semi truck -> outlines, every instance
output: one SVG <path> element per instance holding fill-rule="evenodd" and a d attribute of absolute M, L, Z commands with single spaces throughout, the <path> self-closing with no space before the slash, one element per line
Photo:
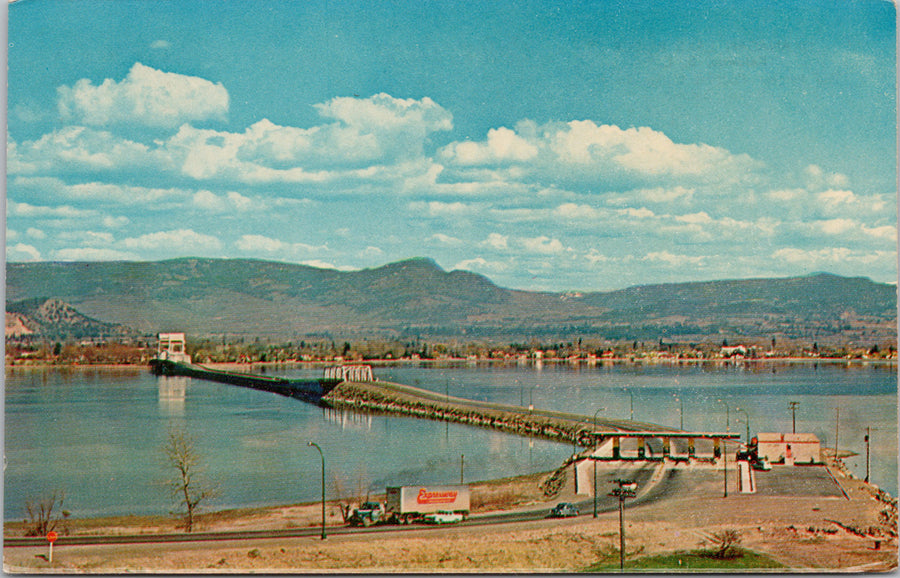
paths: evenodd
<path fill-rule="evenodd" d="M 407 524 L 420 521 L 425 521 L 425 516 L 439 512 L 450 512 L 461 515 L 463 520 L 468 517 L 470 508 L 470 490 L 468 485 L 441 485 L 437 486 L 413 486 L 387 487 L 386 492 L 385 517 L 394 523 Z"/>

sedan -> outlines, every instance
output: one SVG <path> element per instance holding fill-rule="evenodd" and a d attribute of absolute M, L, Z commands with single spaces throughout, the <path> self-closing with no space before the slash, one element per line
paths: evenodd
<path fill-rule="evenodd" d="M 563 502 L 556 505 L 550 512 L 550 517 L 571 517 L 579 515 L 579 510 L 574 504 L 568 503 Z"/>

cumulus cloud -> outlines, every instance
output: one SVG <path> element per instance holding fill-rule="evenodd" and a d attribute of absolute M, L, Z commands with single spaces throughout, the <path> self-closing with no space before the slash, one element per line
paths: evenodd
<path fill-rule="evenodd" d="M 307 255 L 328 250 L 327 246 L 317 246 L 301 243 L 289 243 L 273 238 L 262 235 L 254 234 L 247 234 L 242 236 L 235 242 L 235 246 L 240 250 L 250 253 L 264 253 L 286 255 L 294 257 L 301 255 Z"/>
<path fill-rule="evenodd" d="M 108 78 L 96 86 L 88 79 L 81 79 L 72 86 L 62 86 L 58 88 L 58 108 L 63 119 L 86 125 L 101 126 L 124 123 L 138 123 L 149 127 L 173 128 L 185 122 L 224 119 L 229 107 L 229 95 L 221 83 L 214 83 L 202 78 L 160 71 L 136 62 L 121 83 Z"/>
<path fill-rule="evenodd" d="M 67 248 L 54 251 L 53 258 L 59 261 L 111 261 L 134 260 L 138 258 L 136 254 L 105 248 L 84 247 L 80 248 Z"/>
<path fill-rule="evenodd" d="M 11 152 L 10 174 L 45 174 L 54 172 L 89 171 L 103 172 L 120 171 L 136 168 L 160 170 L 164 168 L 166 160 L 164 156 L 146 145 L 116 136 L 110 132 L 82 126 L 68 126 L 50 132 L 36 140 L 19 143 L 11 142 L 8 138 L 8 153 Z"/>
<path fill-rule="evenodd" d="M 41 252 L 36 248 L 34 246 L 22 243 L 18 243 L 11 246 L 7 246 L 6 251 L 6 258 L 8 262 L 32 262 L 41 260 Z"/>
<path fill-rule="evenodd" d="M 480 143 L 468 141 L 450 144 L 444 151 L 444 156 L 461 165 L 477 165 L 513 162 L 524 162 L 533 159 L 539 152 L 539 148 L 506 127 L 495 129 L 489 129 L 486 142 Z"/>
<path fill-rule="evenodd" d="M 508 246 L 509 237 L 498 233 L 490 233 L 486 239 L 480 244 L 498 250 L 506 250 Z"/>
<path fill-rule="evenodd" d="M 674 142 L 664 134 L 647 127 L 623 129 L 613 125 L 599 125 L 590 120 L 578 120 L 565 123 L 550 123 L 541 126 L 529 121 L 520 122 L 514 130 L 506 128 L 492 129 L 484 142 L 453 142 L 439 151 L 439 157 L 444 164 L 457 169 L 457 174 L 477 179 L 479 174 L 469 171 L 468 167 L 517 166 L 519 172 L 506 172 L 509 176 L 536 180 L 553 178 L 562 181 L 621 182 L 662 182 L 676 178 L 714 182 L 746 178 L 747 173 L 761 166 L 747 155 L 735 155 L 724 149 L 703 144 L 682 144 Z"/>
<path fill-rule="evenodd" d="M 79 209 L 66 205 L 52 207 L 33 205 L 28 203 L 11 201 L 8 206 L 8 211 L 10 215 L 21 217 L 50 218 L 79 219 L 85 219 L 93 217 L 97 215 L 96 211 Z"/>
<path fill-rule="evenodd" d="M 454 237 L 441 233 L 435 233 L 426 239 L 431 242 L 448 247 L 458 247 L 463 245 L 464 243 L 461 239 Z"/>
<path fill-rule="evenodd" d="M 561 241 L 544 236 L 539 236 L 532 238 L 524 238 L 520 240 L 521 245 L 529 252 L 547 255 L 563 253 L 566 249 Z"/>
<path fill-rule="evenodd" d="M 703 263 L 705 257 L 699 256 L 692 256 L 680 254 L 675 254 L 665 251 L 649 252 L 641 259 L 644 261 L 652 261 L 664 263 L 671 266 L 681 266 L 688 265 L 697 266 Z"/>
<path fill-rule="evenodd" d="M 498 261 L 491 261 L 487 260 L 482 257 L 476 257 L 461 261 L 452 267 L 453 270 L 486 271 L 484 272 L 503 272 L 509 270 L 510 266 L 506 263 Z"/>
<path fill-rule="evenodd" d="M 474 214 L 479 211 L 476 206 L 460 202 L 450 202 L 450 203 L 438 201 L 416 201 L 409 203 L 408 207 L 411 212 L 431 217 L 440 217 L 463 216 Z"/>
<path fill-rule="evenodd" d="M 216 237 L 196 232 L 190 229 L 180 229 L 151 233 L 136 237 L 124 239 L 122 243 L 128 249 L 158 249 L 163 248 L 169 250 L 182 251 L 186 249 L 196 249 L 203 250 L 220 249 L 222 245 L 221 241 Z"/>

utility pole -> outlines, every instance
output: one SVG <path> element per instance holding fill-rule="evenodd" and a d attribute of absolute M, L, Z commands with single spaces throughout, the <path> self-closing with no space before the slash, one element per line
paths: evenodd
<path fill-rule="evenodd" d="M 835 458 L 836 462 L 839 459 L 838 454 L 838 445 L 839 423 L 839 407 L 835 408 L 836 412 L 836 417 L 835 440 Z"/>
<path fill-rule="evenodd" d="M 865 482 L 869 484 L 870 474 L 870 427 L 867 427 L 866 430 L 865 440 L 866 446 L 866 471 Z"/>
<path fill-rule="evenodd" d="M 789 404 L 789 408 L 792 412 L 792 433 L 796 433 L 796 410 L 800 403 L 792 400 Z"/>
<path fill-rule="evenodd" d="M 722 451 L 723 461 L 724 469 L 723 467 L 724 475 L 724 498 L 728 498 L 728 487 L 727 464 L 727 459 L 728 453 L 726 440 L 727 439 L 723 438 L 722 443 Z"/>
<path fill-rule="evenodd" d="M 617 497 L 619 501 L 620 542 L 620 571 L 624 573 L 625 547 L 624 508 L 624 500 L 627 498 L 633 498 L 636 494 L 637 483 L 633 480 L 625 479 L 617 479 L 611 482 L 619 486 L 613 489 L 609 495 L 612 497 Z"/>
<path fill-rule="evenodd" d="M 461 454 L 460 476 L 460 484 L 464 484 L 464 454 Z"/>
<path fill-rule="evenodd" d="M 593 516 L 595 519 L 598 515 L 597 506 L 597 460 L 595 455 L 592 455 L 593 469 Z M 597 445 L 593 443 L 596 439 L 596 432 L 597 428 L 596 423 L 598 414 L 607 408 L 602 407 L 597 409 L 593 417 L 594 429 L 592 437 L 592 444 L 594 447 L 594 453 L 597 449 Z"/>

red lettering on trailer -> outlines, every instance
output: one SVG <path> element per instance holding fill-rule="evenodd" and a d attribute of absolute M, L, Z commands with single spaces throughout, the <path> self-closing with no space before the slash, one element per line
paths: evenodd
<path fill-rule="evenodd" d="M 456 501 L 458 493 L 459 492 L 451 490 L 445 491 L 429 491 L 425 488 L 420 488 L 417 498 L 417 503 L 422 504 L 437 504 L 452 503 Z"/>

